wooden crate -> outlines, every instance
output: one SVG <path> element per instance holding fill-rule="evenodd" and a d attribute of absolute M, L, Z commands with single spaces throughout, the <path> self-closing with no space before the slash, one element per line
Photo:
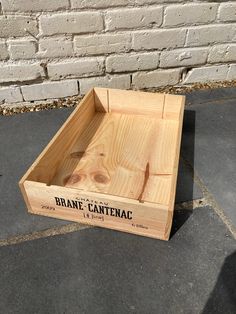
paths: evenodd
<path fill-rule="evenodd" d="M 85 97 L 23 177 L 19 184 L 27 206 L 30 213 L 100 226 L 150 237 L 168 240 L 172 223 L 176 186 L 185 97 L 180 96 L 99 88 L 94 88 Z"/>

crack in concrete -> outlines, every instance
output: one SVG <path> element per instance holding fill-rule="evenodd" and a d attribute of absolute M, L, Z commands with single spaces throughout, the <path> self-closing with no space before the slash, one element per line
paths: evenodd
<path fill-rule="evenodd" d="M 61 226 L 47 229 L 46 230 L 38 231 L 27 234 L 19 235 L 11 237 L 6 239 L 0 240 L 0 247 L 14 245 L 19 244 L 23 242 L 29 241 L 46 238 L 58 235 L 63 235 L 78 231 L 79 231 L 90 228 L 94 228 L 96 226 L 82 224 L 80 223 L 72 223 L 65 226 Z M 198 199 L 196 200 L 195 200 L 184 202 L 179 203 L 175 205 L 175 210 L 181 210 L 185 209 L 186 210 L 193 209 L 206 206 L 206 204 L 205 199 Z"/>
<path fill-rule="evenodd" d="M 91 226 L 78 223 L 72 223 L 64 226 L 56 227 L 40 231 L 33 232 L 29 234 L 19 235 L 15 236 L 2 240 L 0 240 L 0 247 L 13 245 L 28 241 L 45 238 L 58 235 L 62 235 L 70 233 L 77 231 L 80 231 L 89 228 L 93 227 Z"/>
<path fill-rule="evenodd" d="M 199 186 L 203 194 L 203 200 L 204 206 L 208 206 L 212 207 L 216 214 L 221 218 L 222 222 L 226 225 L 227 229 L 231 232 L 232 236 L 236 239 L 236 230 L 235 226 L 233 226 L 231 222 L 226 216 L 223 210 L 217 202 L 212 194 L 211 194 L 206 186 L 196 171 L 192 166 L 191 163 L 186 160 L 182 157 L 181 157 L 183 161 L 188 168 L 191 172 L 192 173 L 194 182 Z"/>

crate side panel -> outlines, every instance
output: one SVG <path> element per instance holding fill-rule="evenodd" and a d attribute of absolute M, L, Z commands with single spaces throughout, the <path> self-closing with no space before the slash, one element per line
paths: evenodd
<path fill-rule="evenodd" d="M 152 139 L 150 161 L 150 173 L 157 175 L 168 175 L 173 174 L 174 166 L 175 161 L 176 157 L 178 138 L 178 133 L 179 121 L 169 120 L 162 119 L 164 120 L 158 120 L 153 130 Z"/>
<path fill-rule="evenodd" d="M 93 91 L 91 91 L 82 102 L 75 110 L 62 127 L 54 137 L 45 149 L 38 158 L 31 168 L 28 179 L 34 181 L 43 182 L 49 184 L 55 175 L 57 171 L 64 159 L 66 155 L 68 150 L 73 144 L 83 131 L 88 125 L 94 116 L 95 112 Z"/>
<path fill-rule="evenodd" d="M 180 120 L 181 119 L 182 107 L 183 102 L 185 102 L 185 96 L 181 96 L 166 94 L 165 97 L 165 101 L 163 115 L 163 119 L 178 120 Z"/>
<path fill-rule="evenodd" d="M 109 112 L 108 94 L 108 89 L 104 88 L 96 88 L 98 87 L 94 88 L 94 93 L 95 107 L 97 112 Z"/>
<path fill-rule="evenodd" d="M 164 103 L 165 94 L 151 93 L 142 92 L 128 91 L 116 90 L 108 89 L 109 105 L 110 111 L 112 112 L 129 113 L 127 114 L 145 115 L 154 116 L 161 119 L 163 115 Z"/>
<path fill-rule="evenodd" d="M 79 175 L 76 171 L 77 167 L 80 162 L 86 155 L 86 151 L 94 137 L 95 137 L 96 133 L 106 116 L 106 113 L 100 113 L 96 112 L 93 117 L 93 118 L 88 126 L 76 140 L 74 144 L 67 150 L 66 155 L 57 172 L 53 179 L 51 181 L 51 185 L 65 186 L 71 182 L 75 183 L 81 181 L 80 179 L 85 177 L 79 177 Z"/>
<path fill-rule="evenodd" d="M 141 203 L 123 198 L 113 197 L 109 197 L 95 193 L 90 193 L 61 187 L 49 186 L 33 182 L 27 181 L 24 184 L 30 204 L 32 208 L 32 212 L 36 214 L 94 225 L 147 236 L 163 239 L 168 219 L 169 213 L 166 206 L 154 206 L 150 204 Z"/>

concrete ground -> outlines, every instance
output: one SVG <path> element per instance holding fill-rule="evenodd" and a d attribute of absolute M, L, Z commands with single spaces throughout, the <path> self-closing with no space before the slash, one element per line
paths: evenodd
<path fill-rule="evenodd" d="M 171 313 L 236 313 L 236 141 L 236 88 L 228 88 L 193 92 L 187 95 L 187 105 L 185 114 L 175 213 L 171 239 L 167 242 L 136 236 L 105 229 L 86 226 L 27 214 L 26 209 L 18 188 L 17 182 L 55 132 L 71 113 L 72 109 L 59 109 L 8 116 L 0 116 L 0 272 L 0 313 L 97 313 L 107 314 L 118 313 L 162 314 Z"/>

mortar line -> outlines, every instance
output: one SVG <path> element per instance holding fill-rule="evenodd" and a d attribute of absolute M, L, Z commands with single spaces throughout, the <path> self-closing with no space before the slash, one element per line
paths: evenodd
<path fill-rule="evenodd" d="M 193 178 L 193 180 L 200 188 L 203 194 L 203 197 L 205 206 L 209 206 L 212 207 L 215 212 L 220 218 L 224 224 L 231 233 L 234 238 L 236 239 L 236 228 L 232 224 L 226 215 L 221 207 L 217 202 L 214 197 L 198 174 L 189 161 L 188 161 L 181 156 L 182 159 L 186 166 L 191 170 Z"/>

